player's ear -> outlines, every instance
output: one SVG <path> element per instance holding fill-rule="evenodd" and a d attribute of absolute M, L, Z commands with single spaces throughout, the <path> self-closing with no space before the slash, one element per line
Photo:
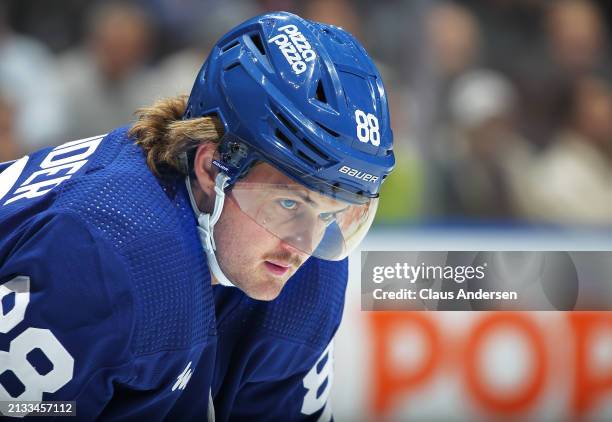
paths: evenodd
<path fill-rule="evenodd" d="M 197 147 L 194 162 L 194 170 L 199 187 L 207 197 L 211 197 L 214 192 L 215 179 L 216 171 L 212 163 L 218 144 L 211 142 L 203 142 Z"/>

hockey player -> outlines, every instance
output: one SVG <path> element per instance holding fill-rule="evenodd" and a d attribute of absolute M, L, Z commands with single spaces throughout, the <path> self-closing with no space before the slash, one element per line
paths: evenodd
<path fill-rule="evenodd" d="M 216 44 L 197 77 L 190 96 L 164 100 L 140 111 L 137 123 L 104 135 L 71 142 L 24 157 L 6 167 L 0 175 L 0 402 L 72 401 L 78 420 L 200 420 L 214 417 L 218 420 L 330 420 L 331 411 L 327 401 L 332 381 L 332 339 L 340 322 L 347 278 L 347 256 L 365 235 L 375 214 L 379 187 L 394 165 L 387 101 L 379 73 L 360 44 L 344 30 L 281 12 L 258 16 L 234 28 Z M 4 416 L 21 416 L 42 411 L 33 407 L 1 407 Z"/>

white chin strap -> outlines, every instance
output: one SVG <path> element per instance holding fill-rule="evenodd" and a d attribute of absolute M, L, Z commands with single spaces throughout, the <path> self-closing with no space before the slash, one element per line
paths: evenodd
<path fill-rule="evenodd" d="M 218 220 L 222 211 L 224 205 L 225 195 L 224 190 L 230 177 L 220 172 L 215 179 L 215 190 L 216 196 L 212 215 L 201 212 L 196 203 L 193 194 L 191 186 L 190 177 L 186 177 L 185 181 L 191 205 L 197 219 L 198 223 L 197 227 L 201 242 L 207 257 L 209 267 L 212 274 L 220 284 L 230 287 L 236 287 L 225 275 L 219 265 L 215 253 L 216 247 L 213 235 L 214 226 Z"/>

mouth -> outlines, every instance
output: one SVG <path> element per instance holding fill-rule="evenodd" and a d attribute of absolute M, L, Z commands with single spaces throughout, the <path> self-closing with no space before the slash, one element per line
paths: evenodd
<path fill-rule="evenodd" d="M 273 274 L 277 276 L 281 276 L 286 274 L 289 270 L 290 269 L 290 265 L 286 265 L 281 263 L 274 263 L 269 261 L 265 261 L 265 265 L 268 270 Z"/>

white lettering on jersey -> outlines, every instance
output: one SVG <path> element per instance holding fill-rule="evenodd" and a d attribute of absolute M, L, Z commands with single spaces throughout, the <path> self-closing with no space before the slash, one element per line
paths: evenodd
<path fill-rule="evenodd" d="M 342 166 L 338 171 L 342 173 L 364 181 L 369 181 L 373 183 L 377 181 L 378 177 L 368 173 L 357 170 L 358 169 L 351 168 L 347 166 Z"/>
<path fill-rule="evenodd" d="M 99 136 L 68 142 L 53 149 L 40 164 L 41 169 L 31 174 L 15 191 L 12 198 L 7 200 L 4 205 L 26 198 L 30 199 L 44 195 L 64 181 L 69 179 L 84 165 L 106 135 Z M 15 182 L 23 170 L 28 157 L 23 157 L 2 173 L 0 180 L 0 195 L 3 191 L 5 183 L 9 185 L 11 180 Z M 49 176 L 60 176 L 50 178 Z"/>
<path fill-rule="evenodd" d="M 0 175 L 0 200 L 9 193 L 21 175 L 29 159 L 29 156 L 25 156 L 20 159 L 16 161 L 4 170 Z"/>
<path fill-rule="evenodd" d="M 318 420 L 322 422 L 331 420 L 331 408 L 328 403 L 328 398 L 331 391 L 331 387 L 333 379 L 333 340 L 324 351 L 311 369 L 304 378 L 303 385 L 307 391 L 302 405 L 301 412 L 306 415 L 311 415 L 318 411 L 325 406 L 325 408 Z M 318 391 L 327 379 L 327 383 L 323 391 L 318 395 Z M 318 366 L 326 357 L 327 359 L 322 368 L 318 371 Z"/>
<path fill-rule="evenodd" d="M 284 32 L 271 38 L 267 43 L 274 43 L 279 47 L 281 52 L 289 64 L 296 75 L 303 73 L 307 68 L 306 62 L 312 61 L 316 58 L 316 54 L 312 48 L 308 41 L 295 25 L 291 24 L 277 28 L 279 32 Z"/>
<path fill-rule="evenodd" d="M 43 398 L 43 393 L 54 393 L 66 384 L 73 378 L 74 366 L 74 359 L 49 329 L 44 329 L 29 327 L 11 341 L 8 352 L 0 351 L 0 370 L 7 370 L 12 372 L 24 386 L 24 390 L 19 396 L 14 397 L 0 384 L 0 401 L 6 402 L 13 401 L 31 401 L 40 402 Z M 30 298 L 30 278 L 26 276 L 18 276 L 0 286 L 0 333 L 7 334 L 18 324 L 23 321 Z M 44 374 L 39 373 L 37 369 L 28 361 L 28 354 L 38 348 L 52 364 L 52 370 Z M 2 299 L 10 294 L 15 294 L 15 303 L 13 308 L 6 312 L 2 309 Z M 24 417 L 29 412 L 15 413 L 11 412 L 10 416 Z"/>
<path fill-rule="evenodd" d="M 174 391 L 178 388 L 180 390 L 184 390 L 191 377 L 193 373 L 193 372 L 190 367 L 191 367 L 192 362 L 190 361 L 187 366 L 183 371 L 177 378 L 177 380 L 172 388 L 172 391 Z"/>

